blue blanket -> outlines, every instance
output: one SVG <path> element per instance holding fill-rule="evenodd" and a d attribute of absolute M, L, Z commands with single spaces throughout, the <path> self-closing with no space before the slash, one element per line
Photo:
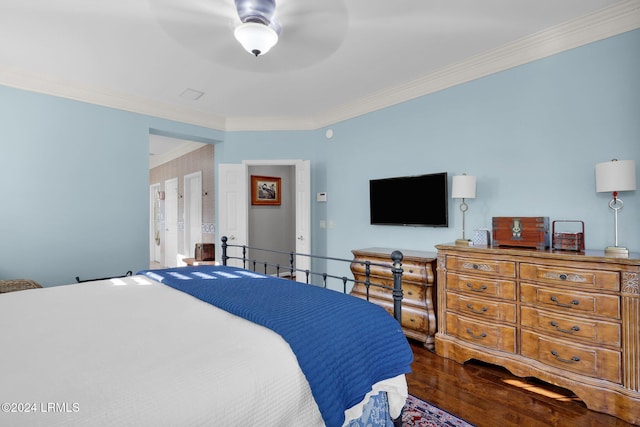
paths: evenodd
<path fill-rule="evenodd" d="M 260 274 L 234 267 L 216 266 L 197 266 L 158 270 L 146 270 L 139 273 L 207 302 L 233 314 L 269 328 L 281 335 L 290 345 L 307 380 L 320 411 L 327 426 L 341 426 L 344 422 L 344 411 L 361 401 L 374 383 L 408 372 L 414 355 L 397 321 L 382 308 L 361 299 L 335 291 Z"/>

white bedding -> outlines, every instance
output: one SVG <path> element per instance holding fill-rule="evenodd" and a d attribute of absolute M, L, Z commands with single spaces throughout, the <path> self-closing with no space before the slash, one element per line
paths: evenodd
<path fill-rule="evenodd" d="M 323 421 L 305 378 L 288 344 L 274 332 L 228 313 L 190 296 L 142 276 L 124 278 L 9 293 L 0 295 L 0 326 L 2 347 L 0 351 L 0 425 L 23 426 L 211 426 L 322 426 Z M 392 414 L 398 415 L 406 396 L 406 383 L 404 375 L 375 386 L 382 390 L 397 390 L 390 396 Z M 359 416 L 358 408 L 348 414 Z"/>

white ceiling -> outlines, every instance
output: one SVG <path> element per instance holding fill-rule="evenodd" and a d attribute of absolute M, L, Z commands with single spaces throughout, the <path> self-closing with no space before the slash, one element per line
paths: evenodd
<path fill-rule="evenodd" d="M 640 27 L 640 0 L 277 0 L 277 14 L 283 28 L 279 43 L 266 55 L 256 58 L 246 53 L 233 37 L 233 28 L 239 23 L 232 0 L 0 0 L 0 84 L 26 89 L 225 130 L 315 129 L 586 43 Z M 180 95 L 187 91 L 198 91 L 204 94 L 195 100 Z"/>

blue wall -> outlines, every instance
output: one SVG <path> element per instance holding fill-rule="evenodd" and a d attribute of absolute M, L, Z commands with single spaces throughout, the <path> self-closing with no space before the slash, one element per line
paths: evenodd
<path fill-rule="evenodd" d="M 73 283 L 77 275 L 82 279 L 118 275 L 148 267 L 149 132 L 153 131 L 176 135 L 192 135 L 211 140 L 220 139 L 220 132 L 93 105 L 0 86 L 0 200 L 0 279 L 29 278 L 46 285 Z"/>
<path fill-rule="evenodd" d="M 303 132 L 224 132 L 0 86 L 0 200 L 0 278 L 30 277 L 48 286 L 74 282 L 77 275 L 83 278 L 107 276 L 145 268 L 148 262 L 148 132 L 216 142 L 216 162 L 233 163 L 248 159 L 311 159 L 312 168 L 312 193 L 328 191 L 328 203 L 312 202 L 313 250 L 349 259 L 351 249 L 372 246 L 433 250 L 434 244 L 453 241 L 462 233 L 458 203 L 450 200 L 450 228 L 431 228 L 370 226 L 368 215 L 368 179 L 445 171 L 452 175 L 466 172 L 478 176 L 477 198 L 469 201 L 466 229 L 490 228 L 492 216 L 548 216 L 553 219 L 579 219 L 586 223 L 586 242 L 588 248 L 602 248 L 613 243 L 613 216 L 607 205 L 611 195 L 595 193 L 594 164 L 615 158 L 640 160 L 640 29 L 330 126 L 336 136 L 326 140 L 325 129 Z M 620 244 L 640 253 L 640 198 L 637 191 L 620 194 L 625 204 L 620 216 Z M 335 228 L 321 229 L 320 220 L 332 221 Z"/>
<path fill-rule="evenodd" d="M 434 250 L 434 244 L 453 241 L 461 236 L 459 202 L 451 200 L 449 207 L 450 227 L 443 228 L 371 226 L 369 222 L 368 179 L 445 171 L 452 175 L 464 173 L 478 176 L 477 199 L 469 200 L 465 226 L 469 236 L 475 228 L 491 228 L 492 216 L 548 216 L 552 220 L 584 220 L 586 247 L 600 249 L 614 243 L 613 215 L 607 204 L 612 195 L 595 192 L 594 164 L 617 158 L 635 160 L 640 169 L 640 38 L 640 31 L 634 31 L 502 72 L 331 126 L 335 137 L 326 140 L 324 129 L 309 133 L 233 133 L 227 135 L 224 154 L 216 159 L 222 162 L 239 162 L 251 151 L 259 158 L 312 158 L 312 193 L 328 191 L 327 204 L 313 202 L 314 248 L 325 246 L 329 255 L 349 258 L 351 249 L 373 246 L 427 250 Z M 619 218 L 620 244 L 640 253 L 640 198 L 636 191 L 620 194 L 625 204 Z M 321 229 L 318 222 L 323 219 L 334 223 L 334 229 Z"/>

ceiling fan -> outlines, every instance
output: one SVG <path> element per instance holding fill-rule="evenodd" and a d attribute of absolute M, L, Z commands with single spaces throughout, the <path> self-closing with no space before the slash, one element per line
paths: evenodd
<path fill-rule="evenodd" d="M 256 56 L 266 54 L 277 42 L 281 28 L 275 16 L 276 8 L 275 0 L 235 0 L 235 5 L 242 24 L 237 27 L 234 32 L 235 37 L 246 50 Z"/>
<path fill-rule="evenodd" d="M 150 7 L 158 22 L 168 35 L 187 48 L 217 64 L 233 68 L 270 72 L 304 68 L 320 61 L 335 52 L 342 43 L 347 32 L 348 14 L 344 0 L 150 0 Z M 268 43 L 264 44 L 243 44 L 244 50 L 238 43 L 237 37 L 242 33 L 253 34 L 257 30 Z M 255 61 L 255 57 L 260 57 L 260 61 Z"/>

